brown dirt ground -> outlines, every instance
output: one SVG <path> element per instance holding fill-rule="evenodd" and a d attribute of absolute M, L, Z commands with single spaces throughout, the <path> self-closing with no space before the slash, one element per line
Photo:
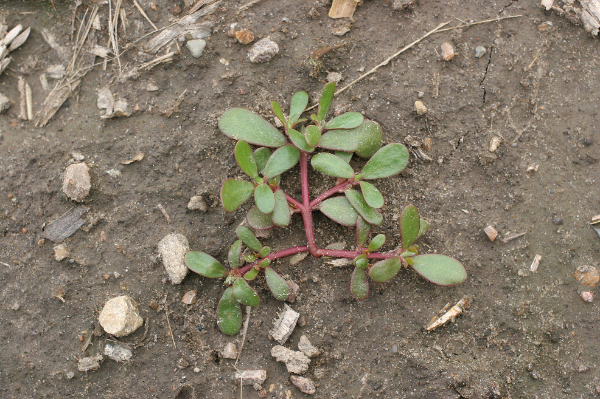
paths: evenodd
<path fill-rule="evenodd" d="M 600 313 L 597 303 L 583 303 L 578 293 L 587 289 L 571 276 L 577 265 L 599 265 L 600 241 L 586 223 L 600 211 L 600 193 L 598 87 L 600 80 L 599 42 L 577 26 L 541 8 L 537 1 L 420 1 L 407 11 L 392 10 L 392 1 L 367 1 L 356 11 L 350 32 L 341 38 L 331 33 L 340 22 L 329 19 L 327 1 L 263 1 L 238 14 L 242 2 L 225 0 L 214 17 L 216 25 L 203 56 L 195 60 L 184 45 L 173 63 L 159 66 L 126 84 L 115 83 L 119 66 L 96 67 L 44 129 L 18 119 L 18 104 L 0 117 L 0 391 L 3 398 L 173 398 L 182 385 L 191 384 L 202 398 L 239 398 L 232 361 L 220 359 L 217 352 L 228 342 L 239 343 L 241 336 L 227 337 L 217 331 L 214 309 L 223 289 L 221 283 L 190 274 L 180 286 L 162 282 L 166 274 L 156 255 L 157 242 L 171 231 L 186 234 L 193 249 L 204 250 L 223 260 L 244 213 L 225 214 L 217 199 L 221 180 L 239 174 L 232 153 L 233 143 L 217 131 L 216 120 L 228 107 L 245 106 L 266 116 L 272 99 L 286 104 L 294 91 L 305 90 L 314 98 L 330 70 L 342 73 L 345 84 L 443 21 L 478 20 L 520 14 L 519 18 L 435 34 L 341 95 L 335 103 L 381 123 L 387 142 L 402 142 L 407 135 L 418 139 L 433 138 L 432 163 L 412 159 L 404 173 L 377 184 L 387 197 L 384 224 L 376 231 L 387 233 L 390 250 L 398 238 L 395 221 L 404 205 L 414 203 L 433 226 L 422 242 L 426 252 L 439 251 L 463 261 L 470 275 L 464 284 L 449 288 L 433 286 L 407 270 L 391 282 L 372 290 L 370 299 L 357 303 L 349 295 L 350 271 L 310 258 L 293 268 L 285 260 L 275 263 L 279 271 L 299 284 L 302 292 L 293 307 L 306 318 L 306 326 L 296 330 L 287 346 L 294 347 L 303 333 L 324 352 L 312 362 L 307 375 L 318 384 L 316 398 L 582 398 L 597 396 L 600 374 L 598 351 Z M 23 75 L 32 86 L 37 110 L 45 96 L 38 78 L 45 68 L 58 62 L 56 53 L 41 39 L 41 28 L 50 29 L 67 45 L 73 11 L 70 2 L 54 0 L 63 22 L 58 20 L 50 1 L 4 1 L 0 11 L 12 28 L 17 22 L 33 28 L 28 42 L 15 52 L 11 69 L 0 77 L 0 92 L 17 101 L 17 75 Z M 149 321 L 148 342 L 135 350 L 129 364 L 105 360 L 98 371 L 77 372 L 77 359 L 99 353 L 109 336 L 95 337 L 84 353 L 78 336 L 92 333 L 105 300 L 124 293 L 134 298 Z M 84 155 L 93 177 L 85 225 L 64 243 L 72 255 L 61 262 L 54 260 L 52 242 L 39 243 L 43 226 L 74 206 L 61 191 L 61 176 L 73 150 Z M 269 397 L 281 398 L 289 388 L 296 398 L 308 397 L 291 385 L 284 365 L 271 359 L 267 331 L 281 306 L 259 281 L 262 304 L 253 311 L 239 369 L 268 369 Z M 225 35 L 232 22 L 278 42 L 282 51 L 266 65 L 247 62 L 247 48 Z M 103 121 L 96 106 L 97 90 L 106 86 L 141 109 L 130 117 Z M 447 302 L 454 303 L 464 295 L 472 296 L 472 306 L 453 323 L 428 334 L 422 328 Z M 353 242 L 352 233 L 316 216 L 318 243 Z M 301 220 L 296 218 L 293 226 L 264 241 L 275 249 L 302 243 Z M 313 79 L 304 63 L 314 49 L 343 42 L 347 44 L 325 55 L 323 70 Z M 173 2 L 157 0 L 158 11 L 149 11 L 149 1 L 139 0 L 158 27 L 171 23 Z M 135 40 L 135 20 L 143 21 L 140 35 L 152 30 L 129 1 L 125 3 L 130 26 L 120 45 Z M 528 234 L 507 244 L 488 241 L 482 230 L 490 223 L 505 237 L 522 231 Z M 189 197 L 203 193 L 210 207 L 206 213 L 186 210 Z M 187 89 L 180 111 L 167 118 L 159 111 Z M 440 60 L 440 44 L 451 41 L 459 53 L 450 63 Z M 122 56 L 122 65 L 134 65 L 144 59 L 137 48 Z M 430 113 L 419 118 L 412 108 L 419 91 Z M 149 306 L 166 298 L 176 349 L 170 336 L 165 311 Z M 182 295 L 190 289 L 199 290 L 199 301 L 192 306 L 180 303 Z M 506 140 L 493 155 L 487 151 L 492 134 L 501 134 Z M 312 175 L 315 195 L 332 182 Z M 536 274 L 527 271 L 535 253 L 544 256 Z M 295 170 L 289 172 L 291 194 L 298 195 Z M 146 155 L 142 162 L 120 165 L 140 151 Z M 484 58 L 473 57 L 478 44 L 489 48 Z M 144 331 L 140 329 L 122 342 L 138 342 Z M 246 386 L 243 398 L 258 398 L 256 390 Z M 169 224 L 156 206 L 163 204 L 173 221 Z M 158 92 L 146 92 L 147 82 L 155 82 Z M 531 164 L 540 164 L 537 173 L 526 173 Z M 119 178 L 106 173 L 112 168 L 122 172 Z M 180 358 L 190 366 L 178 368 Z M 64 303 L 54 295 L 63 291 Z M 107 5 L 99 9 L 105 19 Z"/>

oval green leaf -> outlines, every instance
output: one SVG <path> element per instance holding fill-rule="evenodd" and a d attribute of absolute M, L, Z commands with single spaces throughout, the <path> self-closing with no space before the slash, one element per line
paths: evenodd
<path fill-rule="evenodd" d="M 272 213 L 272 221 L 278 226 L 288 226 L 291 221 L 291 214 L 287 199 L 286 198 L 284 193 L 281 189 L 277 189 L 274 194 L 275 200 L 275 204 L 274 209 Z"/>
<path fill-rule="evenodd" d="M 240 266 L 241 252 L 242 244 L 242 240 L 240 239 L 241 240 L 236 240 L 231 246 L 228 252 L 228 262 L 231 268 L 236 269 Z"/>
<path fill-rule="evenodd" d="M 358 112 L 349 112 L 340 115 L 334 118 L 325 125 L 325 130 L 334 129 L 351 129 L 355 128 L 359 126 L 363 123 L 364 119 L 363 115 Z"/>
<path fill-rule="evenodd" d="M 233 285 L 233 295 L 237 301 L 246 306 L 256 306 L 260 303 L 260 299 L 256 292 L 253 290 L 243 278 L 238 278 Z"/>
<path fill-rule="evenodd" d="M 232 287 L 228 287 L 224 293 L 219 303 L 217 310 L 217 324 L 222 333 L 229 335 L 234 335 L 238 333 L 242 325 L 242 314 L 240 305 L 233 295 L 233 291 Z"/>
<path fill-rule="evenodd" d="M 253 267 L 253 268 L 244 274 L 243 278 L 248 281 L 250 281 L 254 280 L 257 276 L 260 270 L 258 267 Z"/>
<path fill-rule="evenodd" d="M 238 140 L 243 140 L 252 144 L 268 147 L 280 147 L 286 144 L 286 140 L 282 133 L 262 117 L 246 109 L 240 108 L 233 108 L 226 111 L 222 116 L 218 123 L 219 129 L 228 137 Z"/>
<path fill-rule="evenodd" d="M 271 151 L 267 148 L 265 147 L 260 147 L 254 151 L 254 155 L 256 162 L 258 171 L 263 175 L 264 169 L 268 160 L 271 155 Z"/>
<path fill-rule="evenodd" d="M 384 244 L 386 239 L 386 238 L 384 234 L 377 234 L 379 235 L 375 236 L 368 246 L 368 250 L 371 252 L 379 250 Z"/>
<path fill-rule="evenodd" d="M 318 144 L 321 137 L 321 131 L 318 127 L 314 125 L 311 125 L 306 127 L 304 134 L 306 143 L 311 147 L 315 147 Z"/>
<path fill-rule="evenodd" d="M 220 194 L 222 203 L 225 210 L 232 213 L 251 197 L 254 190 L 254 184 L 250 182 L 237 179 L 226 179 L 223 183 Z"/>
<path fill-rule="evenodd" d="M 367 223 L 359 214 L 356 223 L 357 250 L 363 248 L 366 242 L 371 229 L 371 224 Z"/>
<path fill-rule="evenodd" d="M 325 175 L 329 176 L 349 179 L 354 177 L 354 172 L 351 166 L 341 158 L 330 153 L 323 152 L 312 157 L 311 162 L 312 167 Z"/>
<path fill-rule="evenodd" d="M 239 141 L 235 147 L 235 158 L 238 164 L 242 170 L 249 176 L 254 179 L 256 179 L 259 177 L 256 162 L 252 150 L 247 142 L 243 141 Z"/>
<path fill-rule="evenodd" d="M 323 134 L 318 144 L 318 147 L 333 150 L 347 152 L 356 152 L 357 155 L 364 158 L 369 158 L 381 147 L 382 131 L 380 127 L 375 121 L 365 120 L 362 124 L 356 128 L 352 129 L 341 129 L 329 131 Z"/>
<path fill-rule="evenodd" d="M 258 256 L 260 257 L 258 258 L 263 258 L 267 256 L 271 253 L 271 251 L 270 247 L 266 246 L 260 250 Z"/>
<path fill-rule="evenodd" d="M 459 284 L 465 281 L 467 277 L 467 273 L 463 265 L 457 260 L 446 255 L 434 254 L 427 254 L 425 255 L 418 255 L 413 257 L 414 262 L 411 266 L 423 277 L 433 283 L 438 285 L 447 286 Z"/>
<path fill-rule="evenodd" d="M 402 264 L 400 260 L 396 257 L 380 261 L 376 263 L 370 268 L 369 273 L 369 277 L 376 282 L 380 283 L 384 283 L 395 277 L 401 268 Z"/>
<path fill-rule="evenodd" d="M 420 238 L 429 228 L 430 226 L 429 222 L 422 218 L 420 218 L 420 222 L 419 231 L 416 239 Z"/>
<path fill-rule="evenodd" d="M 260 211 L 268 214 L 272 212 L 275 204 L 275 201 L 273 192 L 268 184 L 262 183 L 257 186 L 254 192 L 254 196 L 255 202 Z"/>
<path fill-rule="evenodd" d="M 257 206 L 252 206 L 248 212 L 246 216 L 246 220 L 250 227 L 256 230 L 265 230 L 274 227 L 274 223 L 273 223 L 271 215 L 263 213 L 259 210 Z"/>
<path fill-rule="evenodd" d="M 209 278 L 219 278 L 223 277 L 227 274 L 227 270 L 213 257 L 203 252 L 191 251 L 186 253 L 184 260 L 187 267 L 194 272 Z"/>
<path fill-rule="evenodd" d="M 340 224 L 346 226 L 351 226 L 355 225 L 359 215 L 345 196 L 338 196 L 337 197 L 333 197 L 326 200 L 321 203 L 319 208 L 321 212 L 331 219 Z"/>
<path fill-rule="evenodd" d="M 259 241 L 255 236 L 251 229 L 245 226 L 238 226 L 235 231 L 236 235 L 247 247 L 256 252 L 260 251 L 262 249 L 262 245 Z"/>
<path fill-rule="evenodd" d="M 270 266 L 265 269 L 265 276 L 267 284 L 271 292 L 276 299 L 282 301 L 287 299 L 290 293 L 289 287 L 285 279 L 278 275 Z"/>
<path fill-rule="evenodd" d="M 298 163 L 300 156 L 300 151 L 294 145 L 285 145 L 285 146 L 278 148 L 270 157 L 265 167 L 264 174 L 265 178 L 269 179 L 280 175 L 293 167 Z"/>
<path fill-rule="evenodd" d="M 289 130 L 288 128 L 288 134 L 293 145 L 297 147 L 299 149 L 306 152 L 310 152 L 314 151 L 314 147 L 309 146 L 306 141 L 304 135 L 296 130 L 290 128 Z"/>
<path fill-rule="evenodd" d="M 283 125 L 285 125 L 288 123 L 287 122 L 279 104 L 275 101 L 273 101 L 272 104 L 272 110 L 274 115 L 280 120 Z"/>
<path fill-rule="evenodd" d="M 401 214 L 399 221 L 399 225 L 401 238 L 402 248 L 404 250 L 409 248 L 414 242 L 418 238 L 420 229 L 420 219 L 419 214 L 417 209 L 414 205 L 410 205 L 405 207 Z"/>
<path fill-rule="evenodd" d="M 382 148 L 374 154 L 364 167 L 361 173 L 361 178 L 366 179 L 373 179 L 384 178 L 398 174 L 405 168 L 408 162 L 408 151 L 404 145 L 397 143 L 392 143 Z"/>
<path fill-rule="evenodd" d="M 384 200 L 383 196 L 379 190 L 375 186 L 368 182 L 364 181 L 360 181 L 360 185 L 363 196 L 368 205 L 374 208 L 381 208 L 384 204 Z"/>
<path fill-rule="evenodd" d="M 335 82 L 330 82 L 323 88 L 318 109 L 317 120 L 324 121 L 325 118 L 328 112 L 334 96 L 335 92 L 335 88 L 336 86 Z"/>
<path fill-rule="evenodd" d="M 363 254 L 354 259 L 354 262 L 353 262 L 356 267 L 362 269 L 366 269 L 368 265 L 368 259 L 365 257 L 367 256 Z"/>
<path fill-rule="evenodd" d="M 369 283 L 365 271 L 361 268 L 356 267 L 353 272 L 351 279 L 351 293 L 354 298 L 358 300 L 363 300 L 367 298 L 369 294 Z"/>
<path fill-rule="evenodd" d="M 290 113 L 289 124 L 291 128 L 297 122 L 301 115 L 304 111 L 308 103 L 309 98 L 307 93 L 303 91 L 295 93 L 292 97 L 290 105 Z"/>
<path fill-rule="evenodd" d="M 361 193 L 355 190 L 350 189 L 345 191 L 345 194 L 348 199 L 350 203 L 359 214 L 364 218 L 367 223 L 374 225 L 380 225 L 383 220 L 382 216 L 376 209 L 369 206 L 364 199 Z"/>

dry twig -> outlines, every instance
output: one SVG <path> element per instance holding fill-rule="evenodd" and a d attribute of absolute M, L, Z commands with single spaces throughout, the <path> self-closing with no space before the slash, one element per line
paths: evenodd
<path fill-rule="evenodd" d="M 241 355 L 246 337 L 247 332 L 249 324 L 250 316 L 252 307 L 250 306 L 246 306 L 246 313 L 247 313 L 245 322 L 244 323 L 244 327 L 243 331 L 242 340 L 240 346 L 234 366 L 234 367 L 237 366 L 239 359 Z"/>
<path fill-rule="evenodd" d="M 157 26 L 153 23 L 142 8 L 137 1 L 138 0 L 134 0 L 133 2 L 136 7 L 140 12 L 144 18 L 148 21 L 155 30 L 158 30 Z"/>
<path fill-rule="evenodd" d="M 168 324 L 169 329 L 173 344 L 174 344 L 174 348 L 177 349 L 176 343 L 175 342 L 174 337 L 170 323 L 169 316 L 169 314 L 167 300 L 168 292 L 166 295 L 165 293 L 165 298 L 164 302 L 166 319 Z"/>
<path fill-rule="evenodd" d="M 171 223 L 171 219 L 164 207 L 160 204 L 157 204 L 158 209 L 160 210 L 167 221 L 169 223 Z"/>

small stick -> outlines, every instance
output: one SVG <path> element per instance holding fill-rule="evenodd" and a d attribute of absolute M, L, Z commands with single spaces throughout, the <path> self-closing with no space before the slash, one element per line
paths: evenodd
<path fill-rule="evenodd" d="M 168 293 L 166 294 L 165 295 L 165 312 L 166 318 L 168 325 L 169 329 L 173 344 L 174 344 L 174 348 L 177 349 L 170 323 L 168 313 L 169 313 L 168 309 L 167 300 Z"/>
<path fill-rule="evenodd" d="M 535 273 L 537 270 L 539 266 L 542 256 L 538 254 L 536 254 L 532 263 L 530 267 L 530 271 Z"/>
<path fill-rule="evenodd" d="M 506 238 L 500 238 L 500 241 L 504 243 L 505 244 L 515 239 L 525 235 L 526 233 L 527 232 L 523 232 Z"/>
<path fill-rule="evenodd" d="M 470 305 L 470 300 L 469 296 L 464 296 L 461 300 L 456 303 L 450 310 L 443 315 L 427 325 L 425 329 L 428 331 L 432 331 L 436 328 L 441 326 L 460 314 Z"/>
<path fill-rule="evenodd" d="M 156 65 L 162 62 L 167 62 L 172 60 L 172 58 L 175 54 L 175 52 L 169 52 L 169 53 L 162 56 L 156 58 L 139 66 L 138 69 L 141 70 L 150 69 Z"/>
<path fill-rule="evenodd" d="M 529 71 L 533 66 L 537 60 L 541 52 L 542 48 L 540 48 L 536 53 L 533 59 L 530 64 L 526 67 L 524 69 L 525 72 Z"/>
<path fill-rule="evenodd" d="M 25 87 L 26 83 L 24 78 L 21 76 L 19 76 L 18 81 L 18 90 L 20 94 L 20 102 L 19 100 L 20 111 L 19 118 L 23 120 L 27 120 L 27 108 L 26 91 Z"/>
<path fill-rule="evenodd" d="M 249 324 L 250 315 L 252 307 L 250 306 L 246 306 L 246 311 L 247 315 L 246 319 L 244 323 L 244 327 L 242 339 L 236 360 L 234 367 L 238 365 L 237 364 L 241 355 L 246 337 L 247 332 Z"/>
<path fill-rule="evenodd" d="M 54 3 L 54 0 L 51 0 L 52 5 L 55 12 L 60 22 L 62 22 L 62 20 L 58 12 Z"/>
<path fill-rule="evenodd" d="M 165 217 L 169 224 L 170 222 L 171 224 L 171 219 L 164 207 L 160 204 L 157 204 L 158 209 L 162 212 L 163 216 Z"/>
<path fill-rule="evenodd" d="M 93 337 L 93 333 L 91 331 L 90 333 L 82 347 L 81 350 L 82 353 L 85 352 L 91 343 Z"/>
<path fill-rule="evenodd" d="M 238 9 L 238 12 L 240 12 L 244 11 L 254 5 L 258 3 L 263 0 L 253 0 L 245 4 Z"/>
<path fill-rule="evenodd" d="M 144 18 L 148 21 L 155 30 L 158 30 L 157 26 L 151 21 L 145 12 L 136 0 L 133 1 L 133 2 L 136 7 L 140 12 Z"/>
<path fill-rule="evenodd" d="M 458 29 L 466 27 L 494 22 L 506 19 L 509 19 L 521 17 L 523 15 L 516 15 L 514 16 L 499 17 L 497 18 L 491 19 L 475 22 L 462 25 L 457 25 L 459 26 L 439 30 L 438 32 L 450 31 L 451 30 Z"/>
<path fill-rule="evenodd" d="M 32 94 L 32 90 L 29 84 L 25 83 L 26 104 L 27 114 L 27 119 L 29 120 L 33 120 L 33 105 Z"/>

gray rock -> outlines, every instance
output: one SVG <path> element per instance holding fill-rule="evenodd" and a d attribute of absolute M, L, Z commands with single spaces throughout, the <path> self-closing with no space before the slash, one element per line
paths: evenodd
<path fill-rule="evenodd" d="M 273 58 L 279 52 L 279 48 L 278 44 L 271 40 L 267 38 L 263 38 L 254 44 L 247 55 L 252 63 L 263 63 L 267 62 Z"/>
<path fill-rule="evenodd" d="M 480 58 L 484 55 L 485 55 L 487 51 L 485 47 L 481 46 L 477 46 L 475 49 L 475 56 L 476 58 Z"/>
<path fill-rule="evenodd" d="M 87 196 L 91 188 L 91 179 L 88 166 L 84 163 L 76 163 L 68 166 L 65 171 L 62 188 L 63 192 L 73 201 L 82 202 Z"/>
<path fill-rule="evenodd" d="M 132 351 L 125 347 L 120 345 L 116 345 L 112 346 L 111 344 L 107 343 L 104 349 L 104 355 L 113 360 L 119 362 L 126 362 L 130 360 L 132 356 Z"/>
<path fill-rule="evenodd" d="M 304 374 L 308 369 L 308 367 L 311 361 L 306 355 L 301 352 L 291 350 L 280 345 L 277 345 L 271 349 L 271 355 L 276 358 L 277 361 L 284 362 L 288 371 L 289 372 L 295 374 Z"/>
<path fill-rule="evenodd" d="M 235 360 L 237 357 L 237 348 L 235 344 L 230 342 L 231 343 L 226 344 L 226 345 L 222 351 L 222 357 L 226 359 L 231 359 Z"/>
<path fill-rule="evenodd" d="M 99 323 L 106 332 L 117 337 L 121 337 L 126 336 L 132 333 L 136 330 L 143 324 L 143 320 L 139 313 L 136 302 L 128 296 L 120 296 L 110 300 L 106 303 L 99 316 Z"/>
<path fill-rule="evenodd" d="M 174 284 L 180 284 L 183 280 L 189 271 L 184 262 L 185 255 L 189 250 L 189 244 L 187 239 L 184 235 L 172 233 L 163 238 L 158 245 L 158 250 L 162 258 L 165 269 L 173 285 Z"/>
<path fill-rule="evenodd" d="M 298 345 L 298 349 L 308 357 L 310 358 L 318 356 L 320 353 L 319 349 L 312 345 L 311 343 L 305 335 L 302 335 L 299 341 Z"/>
<path fill-rule="evenodd" d="M 186 45 L 190 51 L 193 57 L 197 58 L 201 57 L 207 44 L 205 40 L 201 39 L 196 39 L 192 40 L 187 40 Z"/>
<path fill-rule="evenodd" d="M 315 385 L 313 381 L 307 378 L 299 376 L 293 375 L 291 377 L 290 375 L 290 380 L 298 389 L 304 393 L 311 395 L 315 394 L 316 393 L 316 389 Z"/>
<path fill-rule="evenodd" d="M 202 197 L 202 196 L 197 195 L 192 197 L 191 197 L 188 203 L 187 208 L 190 210 L 198 210 L 202 212 L 206 212 L 207 210 L 207 206 Z"/>
<path fill-rule="evenodd" d="M 100 368 L 100 364 L 103 360 L 103 356 L 99 355 L 96 356 L 88 357 L 87 357 L 79 359 L 78 366 L 78 370 L 82 372 L 92 371 L 96 370 Z"/>

